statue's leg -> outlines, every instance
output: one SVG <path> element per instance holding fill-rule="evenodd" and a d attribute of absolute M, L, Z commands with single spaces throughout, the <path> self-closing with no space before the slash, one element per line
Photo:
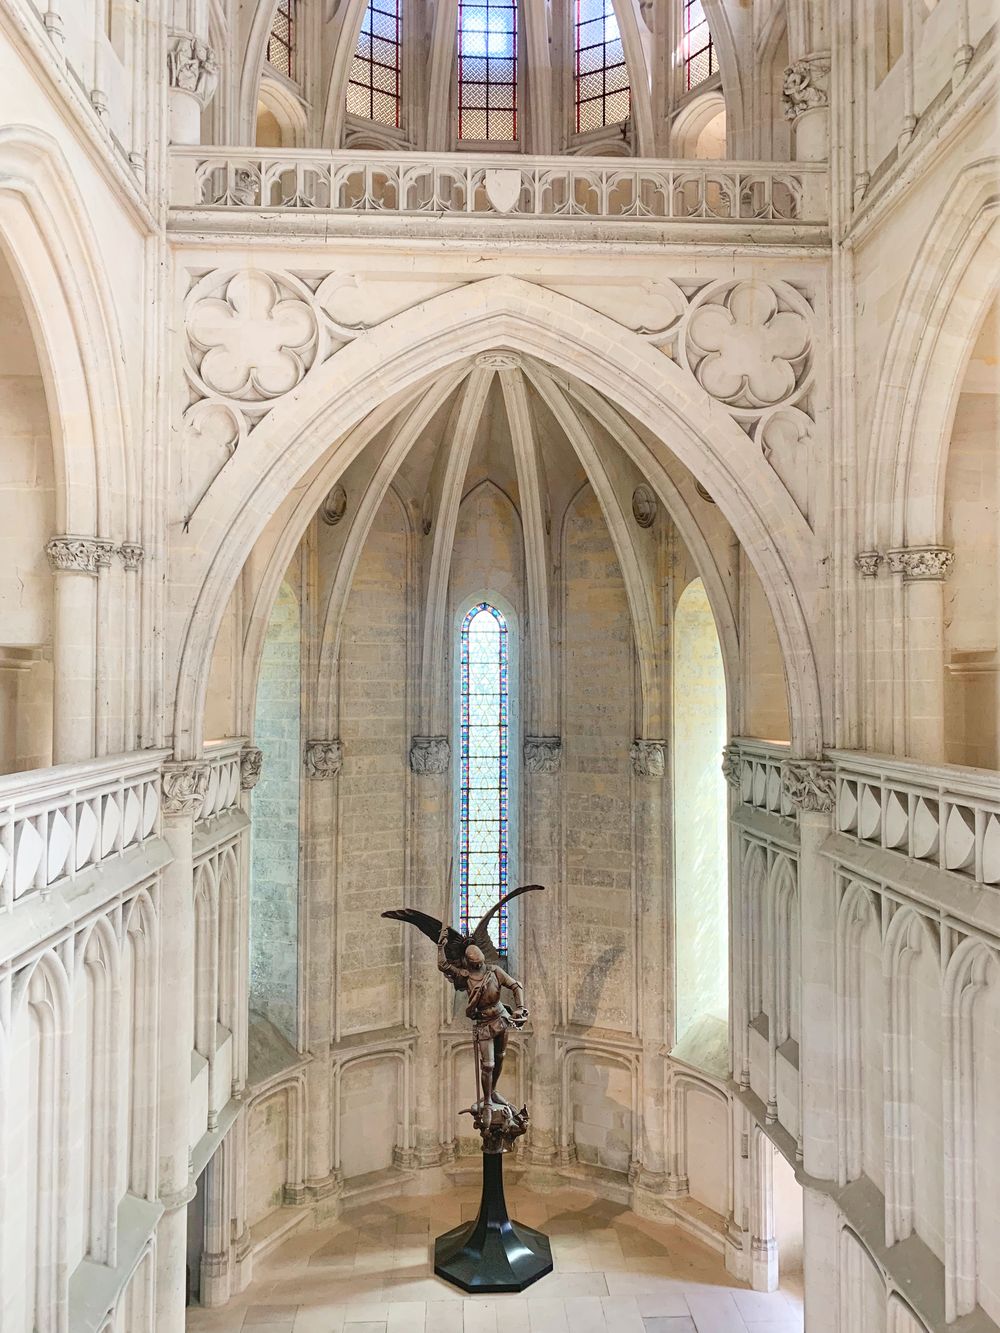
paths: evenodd
<path fill-rule="evenodd" d="M 483 1101 L 484 1107 L 489 1107 L 491 1103 L 494 1083 L 494 1045 L 488 1034 L 486 1037 L 477 1039 L 480 1057 L 480 1066 Z"/>
<path fill-rule="evenodd" d="M 494 1059 L 493 1085 L 495 1089 L 502 1071 L 509 1033 L 505 1030 L 495 1035 L 492 1042 Z"/>

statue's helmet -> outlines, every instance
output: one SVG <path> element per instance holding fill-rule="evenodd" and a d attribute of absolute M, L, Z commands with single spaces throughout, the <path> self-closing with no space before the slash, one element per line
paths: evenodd
<path fill-rule="evenodd" d="M 464 955 L 467 962 L 471 965 L 475 966 L 485 962 L 485 956 L 482 950 L 474 943 L 470 943 L 465 949 Z"/>

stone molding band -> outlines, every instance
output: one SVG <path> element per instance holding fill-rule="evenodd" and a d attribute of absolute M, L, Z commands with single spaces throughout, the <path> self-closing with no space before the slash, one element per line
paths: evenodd
<path fill-rule="evenodd" d="M 307 740 L 304 750 L 304 763 L 308 778 L 319 780 L 331 779 L 339 775 L 342 769 L 344 754 L 342 742 L 338 739 L 331 740 Z"/>
<path fill-rule="evenodd" d="M 447 773 L 450 763 L 450 744 L 447 736 L 429 736 L 413 735 L 409 753 L 410 770 L 417 776 L 433 776 Z"/>
<path fill-rule="evenodd" d="M 864 551 L 855 556 L 855 564 L 863 578 L 875 578 L 881 569 L 884 564 L 890 573 L 901 575 L 904 582 L 939 582 L 945 580 L 954 563 L 954 553 L 949 547 L 934 545 L 924 545 L 905 548 L 894 548 L 884 553 L 877 550 Z"/>
<path fill-rule="evenodd" d="M 55 572 L 67 572 L 86 573 L 96 576 L 102 568 L 109 568 L 115 555 L 120 558 L 126 571 L 134 571 L 138 569 L 144 556 L 144 547 L 135 543 L 124 543 L 119 545 L 111 541 L 90 536 L 65 535 L 51 538 L 45 548 L 50 567 Z"/>

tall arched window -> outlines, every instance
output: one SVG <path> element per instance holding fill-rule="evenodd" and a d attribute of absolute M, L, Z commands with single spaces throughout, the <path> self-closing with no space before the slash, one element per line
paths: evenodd
<path fill-rule="evenodd" d="M 626 121 L 630 111 L 630 89 L 621 38 L 612 0 L 575 0 L 576 9 L 575 22 L 576 131 L 585 132 Z"/>
<path fill-rule="evenodd" d="M 506 620 L 498 609 L 485 601 L 472 606 L 463 621 L 460 633 L 460 747 L 458 828 L 459 856 L 459 908 L 462 931 L 467 931 L 508 891 L 510 770 L 509 764 L 510 699 L 509 694 L 509 634 Z M 491 934 L 501 954 L 507 951 L 507 913 L 505 908 L 491 923 Z"/>
<path fill-rule="evenodd" d="M 290 79 L 295 79 L 297 75 L 295 64 L 295 44 L 297 33 L 297 8 L 298 0 L 278 0 L 267 45 L 267 63 Z"/>
<path fill-rule="evenodd" d="M 347 92 L 347 112 L 384 125 L 398 128 L 400 124 L 401 72 L 401 0 L 370 0 L 363 19 L 351 68 Z"/>
<path fill-rule="evenodd" d="M 458 28 L 458 140 L 512 142 L 517 140 L 517 0 L 459 0 Z"/>
<path fill-rule="evenodd" d="M 682 39 L 683 87 L 687 91 L 701 84 L 718 70 L 717 58 L 707 18 L 704 11 L 702 0 L 682 0 Z"/>

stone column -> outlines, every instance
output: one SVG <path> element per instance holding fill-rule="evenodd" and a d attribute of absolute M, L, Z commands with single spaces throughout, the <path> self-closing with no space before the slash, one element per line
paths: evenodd
<path fill-rule="evenodd" d="M 830 132 L 829 91 L 831 66 L 829 53 L 817 53 L 798 60 L 784 70 L 782 94 L 785 118 L 792 124 L 793 154 L 797 161 L 825 161 L 829 156 Z"/>
<path fill-rule="evenodd" d="M 944 763 L 944 610 L 943 583 L 954 561 L 953 551 L 941 546 L 917 546 L 887 551 L 888 570 L 902 577 L 905 657 L 904 668 L 906 688 L 905 700 L 906 722 L 905 740 L 907 755 L 931 763 Z"/>
<path fill-rule="evenodd" d="M 307 992 L 305 1046 L 313 1058 L 306 1075 L 305 1164 L 305 1186 L 313 1198 L 323 1199 L 338 1193 L 340 1181 L 334 1165 L 331 1045 L 335 1037 L 334 1020 L 337 948 L 336 925 L 336 886 L 339 776 L 343 765 L 343 746 L 340 740 L 307 740 L 303 757 L 308 780 L 303 788 L 302 819 L 304 891 L 307 947 L 305 969 Z"/>
<path fill-rule="evenodd" d="M 195 919 L 193 897 L 193 827 L 202 807 L 208 783 L 209 767 L 199 762 L 165 763 L 162 790 L 163 834 L 173 857 L 163 876 L 160 912 L 161 974 L 169 988 L 160 1007 L 159 1196 L 166 1210 L 157 1230 L 156 1333 L 183 1333 L 185 1325 L 187 1221 L 185 1208 L 196 1193 L 190 1170 L 189 1113 L 194 1012 Z"/>
<path fill-rule="evenodd" d="M 635 820 L 636 880 L 639 921 L 639 1034 L 642 1044 L 642 1142 L 634 1149 L 639 1160 L 638 1185 L 658 1193 L 667 1187 L 664 1145 L 664 1055 L 672 1042 L 673 1020 L 671 951 L 668 947 L 667 897 L 666 742 L 662 740 L 638 739 L 632 744 L 633 806 Z"/>
<path fill-rule="evenodd" d="M 448 841 L 450 799 L 450 745 L 447 736 L 413 736 L 409 756 L 410 768 L 414 776 L 412 840 L 413 905 L 439 919 L 450 920 L 450 885 L 444 882 L 451 859 Z M 441 1162 L 443 1129 L 440 1117 L 439 1057 L 444 983 L 436 965 L 436 952 L 410 929 L 411 1021 L 419 1033 L 414 1066 L 414 1150 L 418 1167 L 436 1166 Z"/>
<path fill-rule="evenodd" d="M 563 961 L 559 925 L 562 878 L 560 862 L 561 832 L 561 738 L 557 736 L 526 737 L 523 749 L 524 795 L 524 859 L 523 881 L 544 884 L 546 892 L 523 902 L 524 978 L 531 1030 L 530 1102 L 531 1123 L 528 1155 L 531 1162 L 549 1165 L 555 1160 L 559 1090 L 554 1031 L 563 1018 L 558 1011 Z"/>
<path fill-rule="evenodd" d="M 841 1311 L 840 1256 L 841 1231 L 839 1210 L 833 1199 L 823 1192 L 803 1186 L 804 1266 L 804 1289 L 806 1325 L 812 1333 L 840 1333 L 844 1328 L 855 1327 L 845 1312 Z"/>
<path fill-rule="evenodd" d="M 801 1131 L 805 1172 L 819 1179 L 835 1179 L 837 1172 L 836 1056 L 834 947 L 836 909 L 833 864 L 820 850 L 831 831 L 835 796 L 834 770 L 831 764 L 793 759 L 782 764 L 782 784 L 786 797 L 798 809 L 799 841 L 798 895 L 800 922 L 801 1027 L 800 1042 Z"/>
<path fill-rule="evenodd" d="M 751 1285 L 754 1290 L 768 1292 L 776 1290 L 778 1285 L 778 1248 L 774 1226 L 773 1189 L 773 1147 L 764 1133 L 755 1127 L 750 1132 L 750 1174 L 751 1230 L 750 1253 Z"/>
<path fill-rule="evenodd" d="M 231 1296 L 230 1193 L 230 1177 L 232 1169 L 231 1130 L 220 1144 L 205 1169 L 205 1231 L 200 1273 L 200 1298 L 202 1306 L 217 1307 L 226 1303 Z"/>
<path fill-rule="evenodd" d="M 96 741 L 96 676 L 97 582 L 99 570 L 109 565 L 114 547 L 112 543 L 93 537 L 62 536 L 52 538 L 45 548 L 55 576 L 54 638 L 53 669 L 55 685 L 53 705 L 53 763 L 76 762 L 94 757 Z"/>

